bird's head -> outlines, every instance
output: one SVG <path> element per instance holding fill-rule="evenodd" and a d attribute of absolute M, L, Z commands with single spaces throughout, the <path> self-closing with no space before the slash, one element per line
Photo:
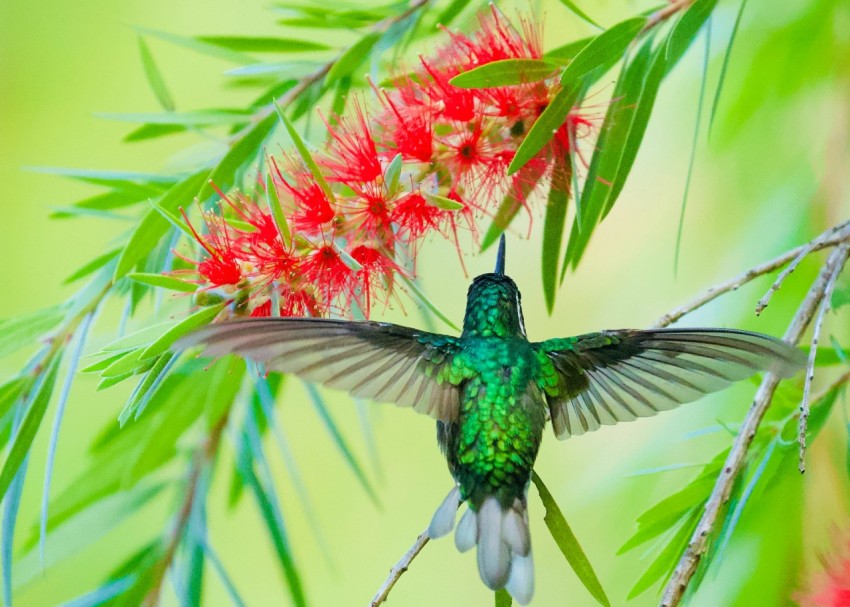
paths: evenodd
<path fill-rule="evenodd" d="M 494 272 L 480 275 L 475 278 L 468 290 L 466 311 L 464 320 L 463 331 L 464 336 L 495 337 L 526 336 L 521 305 L 521 295 L 514 281 L 505 274 L 505 238 L 503 234 L 499 243 L 496 266 Z"/>

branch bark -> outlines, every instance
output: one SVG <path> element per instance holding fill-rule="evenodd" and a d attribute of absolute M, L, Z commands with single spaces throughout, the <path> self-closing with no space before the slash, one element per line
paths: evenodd
<path fill-rule="evenodd" d="M 418 536 L 416 540 L 409 550 L 404 555 L 391 569 L 388 577 L 373 598 L 369 607 L 376 607 L 382 604 L 387 598 L 392 588 L 402 575 L 406 572 L 413 560 L 421 551 L 430 539 L 426 530 Z"/>
<path fill-rule="evenodd" d="M 662 607 L 674 607 L 680 603 L 706 551 L 709 539 L 716 526 L 723 506 L 728 501 L 735 481 L 744 465 L 748 449 L 769 406 L 781 378 L 768 373 L 759 387 L 752 404 L 741 426 L 695 530 L 665 589 L 661 603 Z M 815 315 L 827 292 L 833 276 L 840 272 L 847 260 L 849 248 L 843 245 L 831 253 L 800 306 L 784 336 L 785 342 L 797 344 Z M 787 257 L 787 263 L 797 255 L 792 255 Z"/>

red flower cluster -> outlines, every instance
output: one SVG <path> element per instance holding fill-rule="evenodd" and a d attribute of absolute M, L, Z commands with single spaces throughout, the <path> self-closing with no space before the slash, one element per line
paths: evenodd
<path fill-rule="evenodd" d="M 818 575 L 808 591 L 804 593 L 797 593 L 793 598 L 802 607 L 850 607 L 850 556 L 847 546 L 825 562 L 826 570 Z"/>
<path fill-rule="evenodd" d="M 475 236 L 477 219 L 494 212 L 503 197 L 510 196 L 523 206 L 539 183 L 552 183 L 554 161 L 570 153 L 570 144 L 588 133 L 587 120 L 573 112 L 547 147 L 510 178 L 506 171 L 527 131 L 561 88 L 556 78 L 490 89 L 461 89 L 448 83 L 456 75 L 491 62 L 508 59 L 539 59 L 542 55 L 539 32 L 527 21 L 518 32 L 494 8 L 480 19 L 480 31 L 471 37 L 449 31 L 451 41 L 431 58 L 420 57 L 418 69 L 396 79 L 392 91 L 376 90 L 380 106 L 372 118 L 359 103 L 333 125 L 325 121 L 331 138 L 327 150 L 315 158 L 322 179 L 300 161 L 287 157 L 282 170 L 272 161 L 272 182 L 292 238 L 283 239 L 271 214 L 243 195 L 227 202 L 222 215 L 205 214 L 207 233 L 194 235 L 209 256 L 195 263 L 203 286 L 247 293 L 247 313 L 269 315 L 276 300 L 281 315 L 325 314 L 331 310 L 346 313 L 355 302 L 367 316 L 377 293 L 389 298 L 395 274 L 414 259 L 422 238 L 435 230 L 457 242 L 459 227 Z"/>

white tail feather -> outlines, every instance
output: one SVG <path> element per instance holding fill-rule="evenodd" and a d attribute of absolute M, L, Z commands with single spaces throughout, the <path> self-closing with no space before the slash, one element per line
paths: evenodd
<path fill-rule="evenodd" d="M 454 527 L 455 519 L 457 510 L 460 504 L 460 492 L 458 487 L 454 487 L 446 497 L 433 516 L 428 529 L 428 534 L 429 538 L 434 539 L 444 536 L 451 532 Z"/>
<path fill-rule="evenodd" d="M 524 499 L 516 499 L 511 507 L 503 509 L 497 497 L 486 498 L 477 512 L 470 508 L 462 515 L 455 534 L 455 545 L 460 552 L 466 552 L 477 544 L 477 556 L 479 573 L 483 582 L 492 590 L 505 588 L 520 605 L 529 604 L 534 591 L 534 572 L 527 513 Z M 428 532 L 429 538 L 437 538 L 447 534 L 452 530 L 460 500 L 459 490 L 456 486 L 447 496 L 434 514 Z"/>
<path fill-rule="evenodd" d="M 476 545 L 478 538 L 478 531 L 477 514 L 469 507 L 461 518 L 456 530 L 455 537 L 455 543 L 458 550 L 462 553 L 467 551 Z"/>

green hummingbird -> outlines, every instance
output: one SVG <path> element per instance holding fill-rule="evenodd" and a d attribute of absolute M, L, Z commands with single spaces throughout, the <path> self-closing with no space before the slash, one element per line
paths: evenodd
<path fill-rule="evenodd" d="M 800 350 L 768 335 L 731 329 L 685 328 L 642 330 L 610 330 L 531 343 L 526 336 L 519 289 L 505 273 L 505 242 L 501 238 L 495 271 L 476 277 L 469 288 L 461 336 L 455 337 L 382 322 L 310 318 L 256 318 L 222 322 L 200 329 L 177 343 L 179 349 L 203 343 L 209 356 L 234 353 L 264 364 L 267 369 L 288 373 L 362 397 L 409 407 L 436 419 L 438 442 L 456 484 L 432 517 L 428 532 L 432 539 L 451 533 L 460 503 L 468 504 L 455 533 L 455 544 L 462 553 L 476 546 L 480 577 L 491 590 L 505 589 L 523 606 L 531 600 L 535 586 L 526 501 L 532 472 L 547 420 L 560 440 L 613 424 L 651 415 L 697 399 L 764 370 L 788 377 L 802 367 L 805 358 Z"/>

